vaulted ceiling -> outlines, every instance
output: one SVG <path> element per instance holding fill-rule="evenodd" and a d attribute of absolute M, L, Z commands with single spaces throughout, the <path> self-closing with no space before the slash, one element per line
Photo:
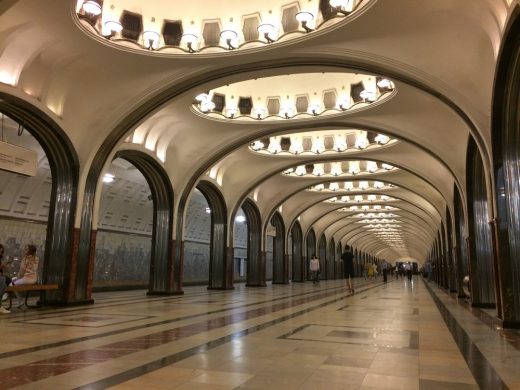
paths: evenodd
<path fill-rule="evenodd" d="M 79 156 L 83 181 L 100 146 L 110 146 L 112 157 L 119 149 L 138 149 L 154 155 L 170 175 L 177 200 L 192 193 L 198 179 L 213 181 L 222 192 L 232 219 L 246 197 L 255 201 L 266 225 L 274 211 L 279 210 L 287 228 L 298 219 L 305 233 L 312 227 L 317 235 L 352 245 L 368 253 L 392 260 L 411 257 L 423 262 L 442 228 L 453 215 L 454 188 L 466 199 L 466 149 L 471 136 L 479 148 L 486 170 L 491 168 L 490 112 L 496 60 L 511 1 L 491 0 L 421 2 L 414 0 L 355 0 L 352 12 L 335 12 L 319 1 L 285 3 L 273 0 L 261 2 L 199 2 L 199 8 L 186 8 L 182 2 L 153 0 L 147 2 L 104 0 L 99 17 L 87 14 L 80 1 L 7 1 L 0 3 L 0 91 L 23 98 L 52 117 L 65 130 Z M 264 23 L 277 27 L 271 44 L 250 26 Z M 294 19 L 294 11 L 314 13 L 310 33 Z M 108 20 L 123 24 L 123 31 L 103 36 L 103 27 Z M 145 28 L 157 29 L 157 42 L 142 38 Z M 188 50 L 185 34 L 197 35 L 196 50 Z M 236 31 L 238 39 L 229 45 L 224 30 Z M 125 14 L 141 17 L 142 27 L 123 18 Z M 132 172 L 121 166 L 116 174 L 123 179 Z M 377 135 L 389 136 L 392 142 L 376 142 Z M 390 82 L 391 88 L 378 88 L 380 80 Z M 164 23 L 181 20 L 180 28 Z M 324 184 L 320 191 L 310 191 L 310 187 Z M 344 139 L 345 146 L 338 147 L 337 139 Z M 380 201 L 383 194 L 393 200 Z M 135 189 L 144 200 L 145 192 Z"/>

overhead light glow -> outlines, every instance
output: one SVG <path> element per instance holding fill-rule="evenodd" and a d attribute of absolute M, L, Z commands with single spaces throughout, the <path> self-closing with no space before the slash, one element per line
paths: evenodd
<path fill-rule="evenodd" d="M 115 176 L 111 174 L 107 173 L 106 173 L 103 178 L 103 182 L 106 183 L 111 183 L 115 180 Z"/>

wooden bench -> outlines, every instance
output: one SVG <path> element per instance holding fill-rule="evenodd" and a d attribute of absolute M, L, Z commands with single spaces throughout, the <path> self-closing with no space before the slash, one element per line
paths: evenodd
<path fill-rule="evenodd" d="M 22 285 L 8 286 L 5 291 L 8 295 L 9 305 L 7 308 L 8 311 L 12 306 L 12 297 L 14 292 L 26 292 L 25 299 L 25 305 L 28 307 L 39 307 L 41 304 L 39 300 L 36 305 L 28 305 L 28 300 L 30 292 L 36 291 L 42 293 L 43 291 L 54 290 L 58 289 L 58 284 L 33 284 L 29 285 Z"/>

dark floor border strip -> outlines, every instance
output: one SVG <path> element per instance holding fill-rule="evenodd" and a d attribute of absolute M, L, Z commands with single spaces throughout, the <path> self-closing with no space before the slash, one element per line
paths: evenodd
<path fill-rule="evenodd" d="M 118 301 L 102 302 L 97 305 L 93 305 L 71 308 L 59 309 L 48 307 L 39 308 L 42 312 L 27 316 L 18 316 L 7 319 L 11 322 L 18 323 L 22 323 L 29 320 L 54 318 L 55 317 L 60 317 L 65 314 L 67 315 L 71 313 L 84 313 L 88 315 L 90 311 L 117 306 L 116 307 L 126 303 L 134 305 L 140 303 L 147 303 L 151 302 L 155 303 L 159 302 L 170 303 L 177 303 L 177 301 L 201 297 L 220 296 L 228 293 L 226 291 L 214 290 L 209 290 L 206 292 L 197 292 L 192 295 L 158 296 L 147 296 L 136 299 L 129 298 L 127 299 L 121 299 Z M 286 295 L 282 297 L 277 297 L 272 300 L 278 300 L 294 296 L 292 295 Z M 303 295 L 312 292 L 310 291 L 306 291 L 295 296 Z M 259 304 L 265 303 L 269 301 L 260 301 Z M 329 289 L 339 288 L 337 287 L 331 287 Z M 253 305 L 256 303 L 251 303 L 249 305 Z"/>
<path fill-rule="evenodd" d="M 491 364 L 471 339 L 467 333 L 462 327 L 451 313 L 447 307 L 428 284 L 428 283 L 422 280 L 435 303 L 454 339 L 459 349 L 472 373 L 474 378 L 481 389 L 503 389 L 507 390 L 508 388 Z"/>
<path fill-rule="evenodd" d="M 331 290 L 344 289 L 344 286 L 331 287 L 331 288 L 316 290 L 310 290 L 300 293 L 292 295 L 287 295 L 280 297 L 246 304 L 238 306 L 223 308 L 207 312 L 199 313 L 171 319 L 131 327 L 83 337 L 50 343 L 40 345 L 12 351 L 3 353 L 0 353 L 0 359 L 6 358 L 19 355 L 72 344 L 115 335 L 123 333 L 167 324 L 195 318 L 224 312 L 234 310 L 239 310 L 250 306 L 259 305 L 296 297 L 321 293 Z"/>
<path fill-rule="evenodd" d="M 520 333 L 517 328 L 504 328 L 502 320 L 495 316 L 479 308 L 472 306 L 469 298 L 465 299 L 458 298 L 457 296 L 447 291 L 443 290 L 441 291 L 444 293 L 456 303 L 467 310 L 477 319 L 490 329 L 498 334 L 514 348 L 520 351 Z"/>
<path fill-rule="evenodd" d="M 17 313 L 12 313 L 17 316 L 11 316 L 8 320 L 16 323 L 21 318 L 25 321 L 34 318 L 52 318 L 59 315 L 80 312 L 80 313 L 84 312 L 87 314 L 94 309 L 107 308 L 120 305 L 126 302 L 133 305 L 137 303 L 156 302 L 164 302 L 166 303 L 183 299 L 200 297 L 205 296 L 218 296 L 226 294 L 226 291 L 216 290 L 209 290 L 206 292 L 203 291 L 194 293 L 194 295 L 186 295 L 158 296 L 147 296 L 137 299 L 126 299 L 112 300 L 109 302 L 100 302 L 97 306 L 92 305 L 77 307 L 67 307 L 62 309 L 58 309 L 51 307 L 43 307 L 38 309 L 40 312 L 30 316 L 27 316 L 25 312 L 18 313 L 26 315 L 18 317 Z"/>
<path fill-rule="evenodd" d="M 320 303 L 302 310 L 296 312 L 228 335 L 191 348 L 156 360 L 146 364 L 103 379 L 72 389 L 74 390 L 102 390 L 122 383 L 165 367 L 185 359 L 199 353 L 203 353 L 235 339 L 241 338 L 277 324 L 337 302 L 353 295 L 349 293 L 324 303 Z M 361 291 L 363 292 L 383 285 L 379 284 L 367 288 Z"/>

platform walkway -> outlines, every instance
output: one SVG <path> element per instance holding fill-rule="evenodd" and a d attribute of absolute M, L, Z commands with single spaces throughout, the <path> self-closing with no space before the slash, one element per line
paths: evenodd
<path fill-rule="evenodd" d="M 95 294 L 96 304 L 88 307 L 19 310 L 1 317 L 0 389 L 175 389 L 184 390 L 269 389 L 485 389 L 520 389 L 520 333 L 500 330 L 489 314 L 460 304 L 442 290 L 416 276 L 412 282 L 402 279 L 388 282 L 356 280 L 356 294 L 349 294 L 342 281 L 324 281 L 318 286 L 309 283 L 250 288 L 238 284 L 234 291 L 208 291 L 203 287 L 186 287 L 184 296 L 147 297 L 144 291 L 115 292 Z"/>

